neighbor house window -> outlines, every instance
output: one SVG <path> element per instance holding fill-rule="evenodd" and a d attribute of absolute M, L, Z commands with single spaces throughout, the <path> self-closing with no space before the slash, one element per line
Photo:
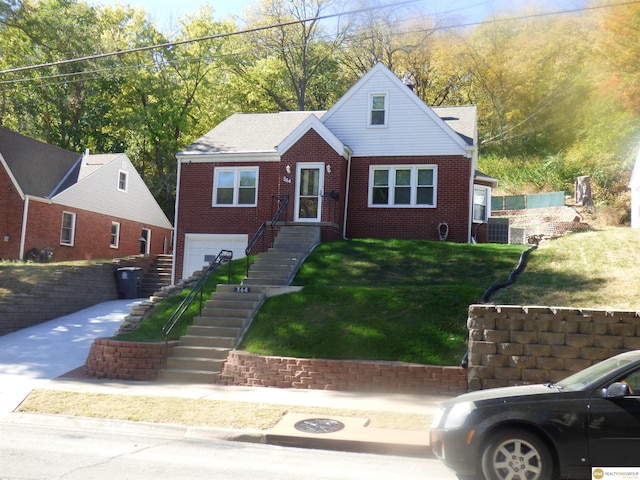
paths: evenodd
<path fill-rule="evenodd" d="M 213 206 L 255 206 L 257 203 L 257 189 L 258 167 L 240 168 L 224 168 L 215 168 L 214 179 L 214 183 Z"/>
<path fill-rule="evenodd" d="M 369 206 L 424 207 L 435 207 L 437 167 L 420 165 L 404 165 L 400 166 L 370 166 L 370 179 Z"/>
<path fill-rule="evenodd" d="M 63 212 L 62 217 L 61 236 L 60 243 L 63 245 L 73 246 L 74 242 L 75 232 L 75 228 L 76 214 L 68 212 Z"/>
<path fill-rule="evenodd" d="M 111 227 L 111 234 L 110 247 L 113 248 L 117 248 L 119 247 L 119 243 L 120 225 L 118 222 L 112 222 Z"/>
<path fill-rule="evenodd" d="M 386 94 L 375 94 L 371 96 L 370 125 L 373 126 L 382 126 L 386 125 Z"/>
<path fill-rule="evenodd" d="M 482 223 L 487 222 L 488 218 L 489 210 L 490 189 L 488 187 L 475 185 L 474 187 L 473 206 L 473 221 L 475 222 Z"/>
<path fill-rule="evenodd" d="M 128 183 L 128 173 L 124 171 L 120 170 L 119 172 L 118 185 L 118 190 L 125 192 L 127 191 Z"/>

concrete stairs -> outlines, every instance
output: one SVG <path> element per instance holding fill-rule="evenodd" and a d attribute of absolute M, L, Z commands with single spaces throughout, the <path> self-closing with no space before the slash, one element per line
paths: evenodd
<path fill-rule="evenodd" d="M 173 255 L 157 255 L 152 267 L 145 272 L 141 281 L 141 297 L 147 297 L 151 296 L 162 288 L 171 284 L 171 276 L 173 260 Z"/>
<path fill-rule="evenodd" d="M 267 297 L 279 289 L 289 285 L 299 267 L 307 256 L 320 241 L 320 228 L 312 226 L 281 227 L 272 249 L 258 256 L 241 285 L 218 285 L 210 300 L 206 302 L 200 314 L 188 328 L 186 334 L 180 338 L 179 345 L 175 347 L 172 354 L 167 360 L 166 369 L 159 371 L 159 380 L 167 382 L 215 383 L 222 370 L 229 351 L 235 348 L 240 342 L 255 315 Z"/>

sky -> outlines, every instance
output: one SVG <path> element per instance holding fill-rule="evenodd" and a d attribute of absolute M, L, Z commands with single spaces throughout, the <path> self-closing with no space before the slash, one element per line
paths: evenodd
<path fill-rule="evenodd" d="M 172 22 L 186 14 L 197 12 L 199 7 L 208 5 L 212 7 L 216 18 L 221 20 L 229 15 L 241 15 L 247 6 L 261 0 L 94 0 L 90 2 L 95 5 L 114 4 L 129 5 L 133 7 L 140 7 L 147 11 L 151 20 L 155 22 L 159 30 L 165 30 Z M 454 15 L 462 21 L 467 22 L 479 21 L 494 13 L 508 11 L 516 6 L 531 4 L 542 6 L 552 9 L 560 7 L 575 8 L 585 3 L 585 0 L 423 0 L 416 3 L 419 7 L 423 7 L 428 13 L 436 13 Z M 383 3 L 393 3 L 393 0 L 389 0 Z"/>

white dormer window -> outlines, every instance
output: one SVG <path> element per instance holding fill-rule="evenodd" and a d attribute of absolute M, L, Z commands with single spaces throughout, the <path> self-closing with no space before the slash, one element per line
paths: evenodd
<path fill-rule="evenodd" d="M 387 114 L 387 94 L 372 94 L 370 97 L 370 126 L 386 126 Z"/>
<path fill-rule="evenodd" d="M 119 172 L 118 185 L 118 190 L 121 191 L 125 192 L 127 191 L 128 183 L 128 173 L 125 171 L 120 170 Z"/>

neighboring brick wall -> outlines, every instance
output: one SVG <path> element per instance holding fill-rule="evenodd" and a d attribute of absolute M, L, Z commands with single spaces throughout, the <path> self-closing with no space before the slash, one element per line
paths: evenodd
<path fill-rule="evenodd" d="M 261 356 L 241 351 L 230 352 L 219 382 L 228 385 L 235 385 L 349 391 L 382 391 L 390 393 L 425 393 L 453 395 L 465 392 L 467 387 L 466 371 L 459 367 L 447 367 L 391 362 L 307 359 Z"/>
<path fill-rule="evenodd" d="M 21 224 L 23 215 L 23 201 L 14 186 L 5 169 L 0 166 L 0 259 L 16 259 L 19 257 Z"/>
<path fill-rule="evenodd" d="M 472 305 L 469 310 L 468 326 L 469 330 L 469 390 L 475 390 L 513 385 L 555 382 L 610 356 L 629 350 L 640 349 L 640 314 L 632 311 L 612 311 L 600 309 L 586 309 L 526 306 Z"/>
<path fill-rule="evenodd" d="M 352 158 L 348 221 L 346 236 L 350 238 L 388 238 L 434 240 L 439 240 L 437 227 L 442 222 L 446 222 L 449 227 L 448 241 L 466 243 L 469 236 L 469 179 L 471 175 L 471 160 L 460 156 L 449 156 L 427 157 L 378 157 L 372 158 L 356 157 Z M 389 165 L 420 164 L 438 166 L 437 181 L 437 208 L 368 208 L 369 174 L 369 165 Z"/>
<path fill-rule="evenodd" d="M 145 256 L 114 260 L 112 263 L 99 264 L 87 266 L 78 266 L 61 270 L 53 274 L 52 278 L 35 286 L 29 294 L 9 295 L 0 297 L 0 335 L 6 334 L 72 313 L 106 301 L 118 299 L 119 295 L 115 272 L 118 267 L 135 266 L 145 269 L 149 268 L 154 260 L 154 256 Z"/>
<path fill-rule="evenodd" d="M 165 242 L 169 243 L 172 234 L 171 230 L 76 208 L 72 208 L 50 203 L 40 199 L 30 198 L 28 209 L 28 221 L 25 238 L 25 253 L 33 248 L 40 250 L 46 247 L 53 248 L 53 261 L 64 261 L 82 259 L 94 259 L 120 257 L 140 254 L 140 244 L 139 240 L 143 228 L 151 229 L 151 239 L 150 254 L 164 254 Z M 75 213 L 76 217 L 74 246 L 60 245 L 61 225 L 63 212 Z M 110 248 L 111 228 L 112 222 L 120 222 L 120 229 L 119 248 Z"/>
<path fill-rule="evenodd" d="M 92 345 L 85 366 L 85 373 L 89 376 L 99 378 L 141 381 L 156 380 L 159 370 L 165 367 L 165 342 L 153 343 L 129 342 L 106 339 L 96 339 Z M 173 341 L 169 343 L 169 354 L 171 354 L 177 342 Z"/>

